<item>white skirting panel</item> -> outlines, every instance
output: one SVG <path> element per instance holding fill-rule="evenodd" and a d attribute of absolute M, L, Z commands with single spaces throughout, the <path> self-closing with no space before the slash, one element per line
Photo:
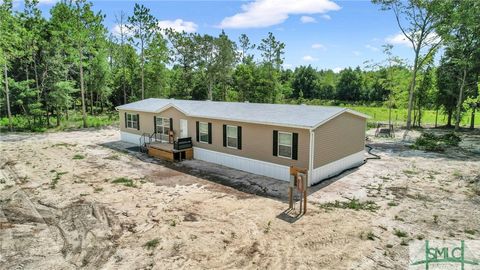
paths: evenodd
<path fill-rule="evenodd" d="M 314 169 L 311 175 L 311 179 L 309 185 L 312 185 L 322 180 L 337 174 L 346 169 L 354 167 L 363 163 L 365 158 L 364 155 L 364 151 L 360 151 L 360 152 L 350 155 L 320 167 Z"/>
<path fill-rule="evenodd" d="M 136 134 L 126 132 L 122 131 L 120 131 L 120 135 L 121 141 L 124 141 L 132 143 L 138 145 L 140 144 L 140 140 L 139 142 L 141 136 Z"/>
<path fill-rule="evenodd" d="M 242 157 L 223 153 L 204 149 L 196 147 L 194 147 L 194 159 L 196 159 L 218 164 L 228 167 L 252 173 L 262 175 L 281 180 L 288 181 L 290 180 L 289 171 L 289 167 L 272 163 Z"/>

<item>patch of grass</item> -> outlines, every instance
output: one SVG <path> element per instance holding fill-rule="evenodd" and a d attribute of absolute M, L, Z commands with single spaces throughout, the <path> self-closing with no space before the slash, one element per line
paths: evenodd
<path fill-rule="evenodd" d="M 120 184 L 125 186 L 128 187 L 138 187 L 134 184 L 133 180 L 125 177 L 121 177 L 112 181 L 112 183 Z"/>
<path fill-rule="evenodd" d="M 336 201 L 332 203 L 332 202 L 325 203 L 320 205 L 321 208 L 329 209 L 331 208 L 352 209 L 357 211 L 360 210 L 366 210 L 374 212 L 380 208 L 374 201 L 370 201 L 370 200 L 362 202 L 361 203 L 359 199 L 353 198 L 354 199 L 350 199 L 347 201 L 343 201 L 341 202 L 337 200 Z"/>
<path fill-rule="evenodd" d="M 390 203 L 389 201 L 387 205 L 393 207 L 394 206 L 398 206 L 398 203 L 394 201 L 390 201 Z"/>
<path fill-rule="evenodd" d="M 81 193 L 80 196 L 82 197 L 90 195 L 87 193 Z"/>
<path fill-rule="evenodd" d="M 412 194 L 407 194 L 407 197 L 413 199 L 422 201 L 426 201 L 430 202 L 434 200 L 427 195 L 422 194 L 417 192 L 418 193 Z"/>
<path fill-rule="evenodd" d="M 31 117 L 20 115 L 12 116 L 13 123 L 13 127 L 16 132 L 36 132 L 57 131 L 61 131 L 82 128 L 83 126 L 82 114 L 77 111 L 69 111 L 68 121 L 66 118 L 62 118 L 59 126 L 52 126 L 48 127 L 44 121 L 41 122 L 37 121 L 34 125 Z M 99 113 L 96 115 L 87 115 L 87 123 L 88 127 L 94 127 L 98 128 L 111 125 L 118 125 L 118 120 L 119 114 L 115 111 L 109 111 L 104 113 Z M 2 117 L 0 120 L 0 131 L 7 131 L 8 123 L 8 117 Z M 99 112 L 99 108 L 96 107 L 93 109 Z"/>
<path fill-rule="evenodd" d="M 75 154 L 72 159 L 77 160 L 83 159 L 86 157 L 83 155 L 79 154 Z"/>
<path fill-rule="evenodd" d="M 434 224 L 438 224 L 438 215 L 434 214 L 433 216 L 433 220 Z"/>
<path fill-rule="evenodd" d="M 58 143 L 51 146 L 52 147 L 68 147 L 66 148 L 70 147 L 73 147 L 77 145 L 77 144 L 62 143 Z"/>
<path fill-rule="evenodd" d="M 5 190 L 9 189 L 13 187 L 13 185 L 5 185 L 3 189 Z"/>
<path fill-rule="evenodd" d="M 417 175 L 418 173 L 417 171 L 411 170 L 403 170 L 402 172 L 407 175 Z"/>
<path fill-rule="evenodd" d="M 408 236 L 407 232 L 403 231 L 399 229 L 394 229 L 394 230 L 393 234 L 398 237 L 401 238 L 407 237 Z"/>
<path fill-rule="evenodd" d="M 170 226 L 175 227 L 176 227 L 177 223 L 175 219 L 171 219 L 173 220 L 170 220 Z"/>
<path fill-rule="evenodd" d="M 475 235 L 476 234 L 476 230 L 474 229 L 464 229 L 464 231 L 466 234 Z"/>
<path fill-rule="evenodd" d="M 270 232 L 271 228 L 271 221 L 268 221 L 267 225 L 265 226 L 267 227 L 265 227 L 263 232 L 266 234 Z"/>
<path fill-rule="evenodd" d="M 386 247 L 388 248 L 392 248 L 394 246 L 391 244 L 387 244 Z"/>
<path fill-rule="evenodd" d="M 417 240 L 421 240 L 425 239 L 425 236 L 421 234 L 419 235 L 417 235 L 416 238 Z"/>
<path fill-rule="evenodd" d="M 404 246 L 408 246 L 408 240 L 406 238 L 402 238 L 400 245 Z"/>
<path fill-rule="evenodd" d="M 149 241 L 144 244 L 144 247 L 150 250 L 151 249 L 155 249 L 158 245 L 160 242 L 158 238 L 154 238 L 156 239 L 153 239 Z"/>
<path fill-rule="evenodd" d="M 111 155 L 108 156 L 104 158 L 106 159 L 113 160 L 119 160 L 120 156 L 119 158 L 119 155 L 115 154 Z"/>
<path fill-rule="evenodd" d="M 51 170 L 51 172 L 55 172 L 55 176 L 53 177 L 51 181 L 50 186 L 51 189 L 55 189 L 58 182 L 59 179 L 60 181 L 61 176 L 68 173 L 69 172 L 56 172 L 55 170 Z"/>
<path fill-rule="evenodd" d="M 377 236 L 371 231 L 367 231 L 369 232 L 362 232 L 360 235 L 360 239 L 365 240 L 369 240 L 374 241 Z"/>
<path fill-rule="evenodd" d="M 97 193 L 101 192 L 102 190 L 103 192 L 103 188 L 99 187 L 95 187 L 97 188 L 94 188 L 94 192 Z"/>

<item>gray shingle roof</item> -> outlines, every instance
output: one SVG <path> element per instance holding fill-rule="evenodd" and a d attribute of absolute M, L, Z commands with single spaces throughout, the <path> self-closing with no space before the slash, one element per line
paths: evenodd
<path fill-rule="evenodd" d="M 187 115 L 193 117 L 219 119 L 243 122 L 257 123 L 305 128 L 313 128 L 323 123 L 344 112 L 348 112 L 368 119 L 368 116 L 346 108 L 327 106 L 295 105 L 229 102 L 204 101 L 150 98 L 143 100 L 126 104 L 116 107 L 117 110 L 123 110 L 158 113 L 170 107 L 175 107 Z"/>

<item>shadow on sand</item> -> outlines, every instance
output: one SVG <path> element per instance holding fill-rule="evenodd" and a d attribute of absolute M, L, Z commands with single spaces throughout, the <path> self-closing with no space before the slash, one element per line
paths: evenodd
<path fill-rule="evenodd" d="M 101 146 L 133 156 L 145 162 L 162 166 L 178 172 L 186 174 L 203 179 L 213 184 L 216 184 L 232 188 L 237 191 L 244 194 L 243 198 L 250 198 L 254 195 L 272 199 L 285 203 L 288 208 L 288 182 L 237 170 L 220 165 L 198 160 L 187 160 L 180 162 L 171 162 L 150 157 L 147 154 L 139 152 L 137 147 L 133 144 L 121 141 L 114 141 L 100 144 Z M 294 191 L 294 197 L 295 205 L 294 209 L 286 209 L 276 217 L 292 224 L 302 217 L 297 212 L 300 197 L 298 193 Z M 347 175 L 357 170 L 353 169 L 335 177 L 321 182 L 313 186 L 308 189 L 308 196 L 327 186 Z M 163 183 L 156 183 L 160 185 Z"/>

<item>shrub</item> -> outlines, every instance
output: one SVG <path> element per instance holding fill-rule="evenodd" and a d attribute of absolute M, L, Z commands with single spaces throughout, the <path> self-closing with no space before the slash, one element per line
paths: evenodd
<path fill-rule="evenodd" d="M 407 237 L 407 232 L 397 229 L 394 229 L 394 235 L 395 235 L 400 238 Z"/>
<path fill-rule="evenodd" d="M 159 244 L 159 240 L 160 239 L 157 238 L 153 239 L 145 243 L 144 246 L 145 247 L 148 249 L 153 249 Z"/>
<path fill-rule="evenodd" d="M 460 137 L 454 133 L 449 133 L 441 136 L 437 136 L 431 133 L 424 133 L 418 138 L 417 138 L 413 146 L 414 149 L 436 152 L 443 152 L 447 146 L 458 146 L 461 141 Z"/>
<path fill-rule="evenodd" d="M 118 178 L 112 181 L 112 183 L 121 184 L 128 187 L 136 187 L 136 186 L 133 182 L 133 180 L 125 177 L 121 177 L 119 178 Z"/>
<path fill-rule="evenodd" d="M 350 200 L 345 202 L 345 201 L 341 202 L 337 200 L 336 201 L 332 203 L 333 202 L 326 203 L 321 205 L 322 208 L 337 208 L 359 210 L 366 210 L 374 212 L 375 211 L 380 208 L 374 201 L 370 201 L 360 202 L 360 200 L 355 198 L 352 199 L 348 199 Z"/>

